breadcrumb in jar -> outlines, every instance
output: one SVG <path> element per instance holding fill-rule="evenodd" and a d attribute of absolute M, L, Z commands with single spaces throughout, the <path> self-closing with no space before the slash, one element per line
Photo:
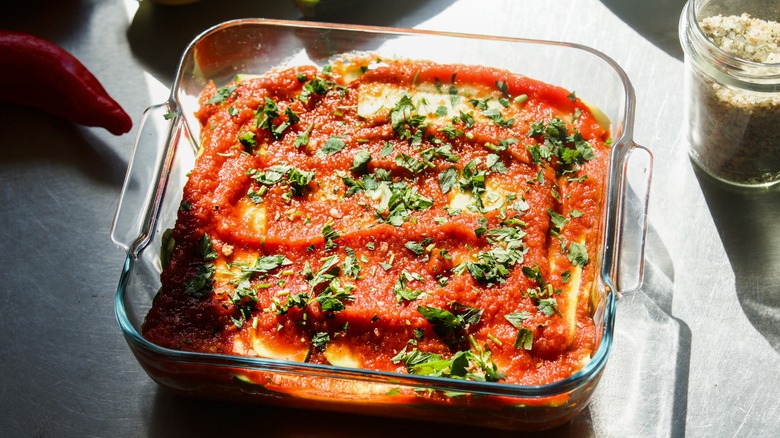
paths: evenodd
<path fill-rule="evenodd" d="M 773 63 L 780 62 L 780 23 L 760 19 L 752 17 L 744 12 L 741 16 L 725 16 L 720 15 L 708 17 L 701 21 L 700 25 L 705 34 L 717 47 L 738 58 L 759 63 Z"/>
<path fill-rule="evenodd" d="M 707 172 L 720 179 L 742 185 L 765 185 L 780 179 L 780 142 L 774 130 L 780 118 L 780 93 L 754 90 L 751 86 L 742 88 L 739 81 L 729 80 L 731 72 L 713 75 L 709 74 L 709 70 L 725 68 L 714 59 L 714 67 L 705 70 L 695 69 L 690 73 L 690 104 L 689 115 L 692 126 L 690 134 L 691 155 Z M 705 36 L 720 49 L 742 62 L 766 64 L 766 69 L 761 65 L 748 65 L 748 71 L 761 74 L 773 68 L 770 64 L 780 62 L 780 23 L 765 20 L 744 14 L 727 16 L 717 15 L 704 18 L 698 23 Z"/>

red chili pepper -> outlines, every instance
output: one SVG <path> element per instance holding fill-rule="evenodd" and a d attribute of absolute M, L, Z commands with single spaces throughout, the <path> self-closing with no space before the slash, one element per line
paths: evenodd
<path fill-rule="evenodd" d="M 24 33 L 0 30 L 0 101 L 22 104 L 42 110 L 82 125 L 103 127 L 115 135 L 126 133 L 132 128 L 132 120 L 116 101 L 111 98 L 92 73 L 74 57 L 56 44 L 32 35 Z"/>

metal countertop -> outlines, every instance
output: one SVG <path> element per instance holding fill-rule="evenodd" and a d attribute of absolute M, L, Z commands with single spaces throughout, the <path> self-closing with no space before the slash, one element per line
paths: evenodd
<path fill-rule="evenodd" d="M 676 31 L 682 0 L 600 0 L 399 0 L 391 2 L 364 2 L 334 21 L 575 42 L 598 49 L 621 64 L 635 86 L 637 105 L 634 141 L 649 148 L 655 156 L 646 253 L 646 278 L 641 291 L 621 297 L 612 356 L 591 404 L 573 421 L 546 434 L 556 436 L 770 436 L 780 429 L 780 195 L 780 189 L 741 190 L 725 186 L 698 172 L 687 156 L 683 120 L 683 62 Z M 114 318 L 113 299 L 125 255 L 108 238 L 135 132 L 116 137 L 100 129 L 83 128 L 34 110 L 0 103 L 0 353 L 0 429 L 2 436 L 77 437 L 253 435 L 268 436 L 406 436 L 484 434 L 488 436 L 510 436 L 502 432 L 377 418 L 335 416 L 326 413 L 190 400 L 159 390 L 135 361 Z M 207 27 L 229 19 L 251 17 L 298 19 L 302 17 L 289 1 L 207 0 L 187 6 L 165 7 L 146 1 L 31 1 L 0 5 L 0 28 L 27 31 L 56 42 L 81 60 L 137 123 L 145 107 L 164 101 L 185 45 Z"/>

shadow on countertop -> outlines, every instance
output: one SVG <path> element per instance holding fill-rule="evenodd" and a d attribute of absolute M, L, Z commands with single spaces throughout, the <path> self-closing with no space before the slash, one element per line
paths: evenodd
<path fill-rule="evenodd" d="M 327 438 L 371 437 L 378 438 L 451 436 L 490 437 L 502 438 L 517 437 L 519 432 L 513 432 L 482 428 L 477 425 L 452 425 L 409 420 L 331 413 L 323 411 L 303 410 L 258 404 L 223 402 L 195 399 L 173 394 L 166 390 L 158 388 L 150 413 L 152 417 L 148 432 L 150 438 L 175 436 L 199 437 L 222 436 L 261 436 Z M 531 438 L 540 437 L 550 438 L 565 437 L 592 438 L 596 436 L 588 407 L 568 423 L 553 429 L 537 433 L 523 433 L 522 436 Z"/>
<path fill-rule="evenodd" d="M 28 172 L 41 163 L 50 163 L 42 167 L 36 167 L 36 171 L 44 171 L 61 166 L 78 169 L 85 175 L 97 183 L 119 189 L 122 185 L 125 169 L 127 164 L 106 141 L 104 136 L 99 136 L 90 128 L 79 126 L 60 118 L 32 108 L 22 107 L 18 105 L 0 102 L 0 128 L 6 137 L 0 140 L 0 173 L 24 170 Z"/>
<path fill-rule="evenodd" d="M 80 26 L 82 21 L 89 18 L 96 6 L 91 1 L 83 0 L 42 0 L 38 1 L 24 1 L 4 2 L 0 8 L 0 29 L 5 29 L 30 33 L 48 40 L 55 41 L 68 51 L 70 44 L 78 43 L 72 40 L 77 37 L 77 32 L 73 31 Z"/>
<path fill-rule="evenodd" d="M 780 354 L 780 270 L 780 221 L 780 185 L 768 188 L 740 188 L 720 182 L 700 170 L 696 164 L 692 163 L 704 195 L 735 276 L 737 298 L 747 318 L 754 327 L 768 342 L 776 352 Z"/>
<path fill-rule="evenodd" d="M 658 415 L 659 436 L 685 436 L 687 420 L 689 383 L 693 334 L 688 324 L 683 320 L 674 316 L 673 307 L 673 295 L 675 279 L 675 270 L 672 256 L 655 228 L 649 223 L 646 237 L 644 282 L 641 291 L 647 295 L 649 302 L 645 302 L 637 316 L 632 319 L 626 331 L 630 333 L 635 331 L 631 337 L 635 340 L 647 336 L 641 348 L 649 352 L 641 360 L 644 365 L 650 365 L 657 371 L 664 370 L 661 376 L 655 376 L 654 394 L 642 398 L 642 403 L 649 403 L 645 412 L 649 415 Z M 621 308 L 618 318 L 626 318 L 629 309 Z M 637 322 L 647 323 L 648 327 L 637 326 Z M 666 355 L 659 357 L 657 351 L 666 351 Z M 664 404 L 654 408 L 653 404 Z"/>
<path fill-rule="evenodd" d="M 678 33 L 678 24 L 681 12 L 687 0 L 659 0 L 655 1 L 637 0 L 601 0 L 601 2 L 611 10 L 618 17 L 653 44 L 661 49 L 671 56 L 679 60 L 683 60 L 683 52 L 679 42 Z"/>
<path fill-rule="evenodd" d="M 173 82 L 179 61 L 189 43 L 201 33 L 211 27 L 226 21 L 245 18 L 262 18 L 288 20 L 302 20 L 304 15 L 293 5 L 291 0 L 268 2 L 250 2 L 243 0 L 205 0 L 197 3 L 178 6 L 166 6 L 147 1 L 140 2 L 137 10 L 127 31 L 127 36 L 132 52 L 158 80 L 169 87 Z M 366 8 L 359 2 L 350 10 L 335 16 L 318 17 L 318 20 L 348 24 L 412 27 L 419 22 L 431 17 L 455 0 L 434 1 L 430 0 L 397 0 L 393 2 L 380 2 L 372 5 L 371 9 Z"/>

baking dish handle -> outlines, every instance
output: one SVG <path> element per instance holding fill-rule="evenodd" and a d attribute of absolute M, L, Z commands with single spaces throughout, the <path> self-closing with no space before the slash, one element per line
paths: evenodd
<path fill-rule="evenodd" d="M 627 154 L 623 157 L 622 172 L 619 197 L 621 204 L 619 208 L 620 214 L 617 241 L 617 257 L 619 262 L 617 268 L 617 288 L 620 293 L 629 293 L 638 290 L 642 285 L 644 273 L 644 257 L 647 229 L 647 222 L 649 197 L 652 173 L 653 156 L 649 149 L 643 146 L 633 143 Z"/>
<path fill-rule="evenodd" d="M 170 117 L 177 113 L 174 104 L 168 102 L 147 108 L 141 119 L 120 197 L 111 228 L 111 240 L 129 253 L 135 253 L 147 243 L 165 186 L 174 148 L 171 136 L 176 132 L 175 128 L 179 123 L 179 117 Z"/>

